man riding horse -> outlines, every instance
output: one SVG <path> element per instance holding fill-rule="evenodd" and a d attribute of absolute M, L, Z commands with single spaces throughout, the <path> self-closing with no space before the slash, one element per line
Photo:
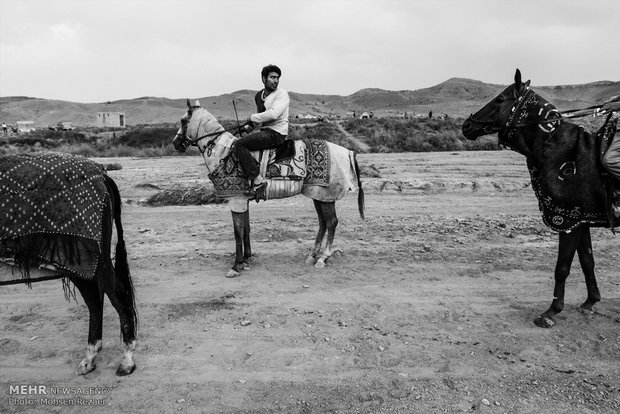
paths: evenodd
<path fill-rule="evenodd" d="M 278 87 L 281 71 L 276 65 L 269 65 L 262 68 L 261 75 L 264 88 L 255 95 L 255 101 L 257 109 L 257 113 L 250 115 L 244 129 L 250 134 L 235 141 L 234 150 L 243 171 L 252 182 L 251 188 L 247 191 L 248 195 L 257 194 L 265 189 L 267 183 L 259 172 L 259 165 L 252 155 L 250 151 L 275 148 L 284 142 L 288 134 L 289 105 L 290 101 L 288 93 L 284 90 Z M 256 124 L 262 124 L 260 130 L 251 132 Z"/>

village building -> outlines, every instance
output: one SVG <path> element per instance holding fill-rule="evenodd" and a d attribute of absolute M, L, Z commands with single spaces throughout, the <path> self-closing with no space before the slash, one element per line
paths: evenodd
<path fill-rule="evenodd" d="M 35 130 L 34 125 L 34 121 L 17 121 L 17 130 L 20 132 L 28 132 L 33 131 Z"/>
<path fill-rule="evenodd" d="M 126 126 L 125 119 L 125 112 L 98 112 L 96 120 L 96 126 L 101 128 L 110 127 L 119 127 L 123 128 Z"/>

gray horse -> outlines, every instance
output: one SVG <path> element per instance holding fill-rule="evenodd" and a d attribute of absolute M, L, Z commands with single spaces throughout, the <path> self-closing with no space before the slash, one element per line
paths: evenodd
<path fill-rule="evenodd" d="M 354 152 L 332 143 L 318 140 L 289 141 L 285 143 L 291 146 L 286 163 L 280 164 L 275 168 L 282 177 L 269 179 L 264 199 L 272 199 L 283 198 L 301 194 L 313 199 L 319 222 L 319 227 L 312 252 L 308 256 L 306 262 L 320 268 L 325 266 L 325 261 L 333 254 L 333 243 L 338 220 L 334 203 L 352 191 L 358 191 L 358 205 L 360 216 L 364 219 L 364 198 L 357 161 Z M 183 153 L 189 145 L 196 145 L 203 156 L 209 175 L 216 188 L 216 193 L 228 198 L 233 218 L 236 253 L 235 263 L 226 276 L 235 277 L 239 275 L 239 271 L 248 267 L 248 260 L 252 255 L 250 242 L 249 201 L 256 195 L 244 195 L 243 188 L 248 186 L 248 179 L 241 176 L 240 172 L 231 156 L 231 146 L 234 145 L 235 137 L 223 128 L 216 118 L 204 108 L 190 109 L 188 100 L 188 112 L 183 116 L 180 127 L 173 141 L 175 148 Z M 276 152 L 267 150 L 263 156 L 265 168 L 275 167 L 277 163 L 268 164 L 267 160 L 275 156 Z M 321 252 L 322 242 L 327 230 L 326 248 Z M 308 168 L 299 165 L 307 162 Z M 259 153 L 255 152 L 257 158 L 261 157 Z M 294 179 L 290 179 L 288 175 L 294 175 Z"/>

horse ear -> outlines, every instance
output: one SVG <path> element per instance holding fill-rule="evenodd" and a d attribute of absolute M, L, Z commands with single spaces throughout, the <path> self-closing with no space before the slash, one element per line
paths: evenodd
<path fill-rule="evenodd" d="M 521 87 L 522 79 L 520 70 L 517 67 L 514 79 L 516 88 L 518 89 Z"/>
<path fill-rule="evenodd" d="M 186 104 L 189 109 L 191 106 L 191 104 L 189 98 L 186 98 Z"/>

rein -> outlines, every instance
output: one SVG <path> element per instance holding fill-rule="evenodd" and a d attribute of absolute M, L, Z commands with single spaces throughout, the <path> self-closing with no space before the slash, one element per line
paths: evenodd
<path fill-rule="evenodd" d="M 183 131 L 184 140 L 182 144 L 186 147 L 192 146 L 196 146 L 203 155 L 206 150 L 207 156 L 211 156 L 212 150 L 215 145 L 215 142 L 223 133 L 235 131 L 239 132 L 238 127 L 233 127 L 228 129 L 223 129 L 223 130 L 205 134 L 194 139 L 187 138 L 186 130 Z M 204 152 L 198 145 L 198 141 L 208 137 L 215 137 L 210 139 L 205 146 Z"/>
<path fill-rule="evenodd" d="M 197 142 L 204 138 L 214 136 L 215 138 L 209 141 L 209 143 L 213 142 L 221 135 L 226 132 L 239 131 L 239 127 L 231 127 L 233 128 L 226 129 L 219 131 L 214 132 L 203 135 L 194 139 L 185 138 L 189 143 L 190 141 L 190 145 L 197 145 Z"/>
<path fill-rule="evenodd" d="M 473 114 L 466 119 L 473 123 L 483 126 L 483 131 L 487 134 L 494 133 L 504 129 L 516 129 L 536 125 L 550 124 L 561 121 L 562 119 L 579 118 L 591 115 L 597 113 L 603 114 L 608 111 L 600 111 L 603 105 L 596 105 L 580 109 L 573 109 L 560 112 L 556 109 L 554 112 L 559 116 L 542 120 L 529 122 L 518 122 L 527 116 L 527 112 L 525 111 L 526 105 L 530 100 L 536 96 L 534 92 L 528 87 L 526 91 L 518 97 L 516 102 L 509 109 L 512 113 L 504 128 L 497 127 L 492 119 L 485 121 L 474 118 Z"/>

